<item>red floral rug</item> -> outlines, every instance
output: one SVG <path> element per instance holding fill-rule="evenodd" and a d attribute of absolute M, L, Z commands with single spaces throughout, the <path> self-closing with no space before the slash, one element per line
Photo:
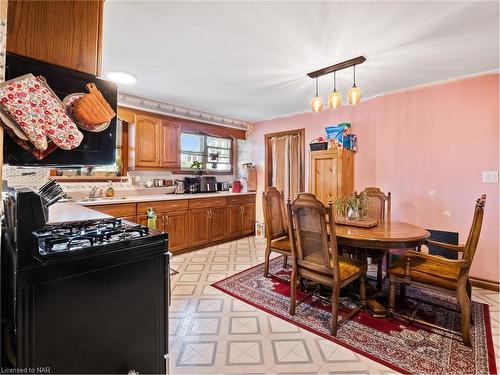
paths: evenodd
<path fill-rule="evenodd" d="M 263 263 L 213 284 L 212 286 L 253 306 L 285 320 L 402 373 L 449 374 L 496 374 L 496 367 L 493 346 L 488 305 L 473 302 L 472 349 L 463 345 L 460 336 L 445 333 L 440 330 L 432 330 L 426 327 L 420 327 L 395 319 L 379 319 L 371 317 L 367 312 L 360 312 L 356 317 L 340 325 L 336 338 L 330 334 L 331 304 L 323 298 L 312 297 L 298 306 L 295 316 L 289 315 L 289 285 L 285 280 L 289 279 L 291 271 L 282 267 L 282 257 L 277 257 L 270 262 L 270 272 L 280 278 L 263 278 Z M 418 315 L 427 321 L 458 331 L 460 330 L 460 314 L 441 307 L 456 307 L 452 298 L 432 292 L 425 292 L 408 287 L 407 295 L 424 301 Z M 350 308 L 357 306 L 359 302 L 352 297 L 344 296 L 341 300 L 341 305 Z M 306 295 L 298 289 L 298 301 Z M 425 304 L 425 301 L 432 301 L 434 306 Z"/>

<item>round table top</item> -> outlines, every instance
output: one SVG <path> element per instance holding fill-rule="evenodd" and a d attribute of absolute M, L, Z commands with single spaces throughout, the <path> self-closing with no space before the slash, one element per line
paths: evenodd
<path fill-rule="evenodd" d="M 395 221 L 389 221 L 380 223 L 372 228 L 366 228 L 344 225 L 335 225 L 335 229 L 338 243 L 346 245 L 369 247 L 381 247 L 388 246 L 404 248 L 417 246 L 426 239 L 430 237 L 430 233 L 425 229 L 416 225 Z"/>

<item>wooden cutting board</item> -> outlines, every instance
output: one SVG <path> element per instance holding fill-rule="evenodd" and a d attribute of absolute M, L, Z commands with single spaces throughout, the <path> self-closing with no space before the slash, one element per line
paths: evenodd
<path fill-rule="evenodd" d="M 358 220 L 338 219 L 336 217 L 335 222 L 336 224 L 340 225 L 357 226 L 355 227 L 370 228 L 375 226 L 378 224 L 378 220 L 374 219 Z"/>

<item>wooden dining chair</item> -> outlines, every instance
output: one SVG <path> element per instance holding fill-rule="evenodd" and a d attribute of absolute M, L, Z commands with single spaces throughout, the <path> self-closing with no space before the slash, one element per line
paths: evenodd
<path fill-rule="evenodd" d="M 405 296 L 406 285 L 413 285 L 437 290 L 455 296 L 457 299 L 461 314 L 462 337 L 465 345 L 471 346 L 470 330 L 471 314 L 471 289 L 468 275 L 475 254 L 481 231 L 486 195 L 482 195 L 481 198 L 477 199 L 472 224 L 467 241 L 464 245 L 454 245 L 428 240 L 425 244 L 457 252 L 462 254 L 461 259 L 456 260 L 448 259 L 438 255 L 432 255 L 411 250 L 407 251 L 404 256 L 396 260 L 388 270 L 390 284 L 389 297 L 389 314 L 396 315 L 395 308 L 395 284 L 399 281 L 402 289 L 400 295 Z M 415 311 L 411 320 L 422 324 L 452 332 L 452 331 L 415 318 Z"/>
<path fill-rule="evenodd" d="M 372 219 L 376 219 L 380 222 L 390 221 L 391 217 L 391 193 L 384 194 L 378 187 L 368 187 L 361 193 L 365 192 L 368 197 L 367 210 L 367 218 Z M 377 289 L 382 289 L 383 275 L 383 264 L 384 256 L 386 259 L 386 268 L 388 269 L 390 265 L 390 249 L 382 250 L 376 250 L 366 249 L 366 256 L 377 260 Z"/>
<path fill-rule="evenodd" d="M 297 199 L 292 203 L 288 200 L 287 211 L 290 241 L 292 250 L 293 267 L 290 285 L 291 289 L 290 315 L 295 315 L 297 303 L 296 298 L 297 281 L 300 277 L 332 288 L 332 310 L 331 333 L 336 336 L 338 325 L 338 313 L 340 289 L 358 279 L 360 280 L 360 294 L 361 306 L 349 312 L 341 322 L 350 318 L 365 306 L 365 277 L 366 271 L 365 264 L 358 260 L 340 256 L 338 252 L 335 231 L 335 224 L 332 206 L 326 207 L 311 193 L 300 193 Z M 329 237 L 327 226 L 329 226 Z"/>
<path fill-rule="evenodd" d="M 274 187 L 267 187 L 262 196 L 262 200 L 267 242 L 265 254 L 265 258 L 264 277 L 268 277 L 270 255 L 273 251 L 284 255 L 283 267 L 286 268 L 288 256 L 291 256 L 291 248 L 288 233 L 288 228 L 285 210 L 284 195 Z"/>

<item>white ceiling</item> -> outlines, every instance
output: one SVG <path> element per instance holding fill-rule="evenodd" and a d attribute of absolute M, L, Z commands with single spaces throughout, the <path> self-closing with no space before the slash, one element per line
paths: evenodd
<path fill-rule="evenodd" d="M 357 68 L 357 82 L 365 98 L 408 87 L 498 69 L 499 65 L 499 5 L 498 1 L 408 2 L 233 2 L 105 1 L 103 71 L 123 70 L 135 74 L 139 80 L 132 86 L 120 85 L 120 91 L 247 121 L 256 121 L 309 110 L 309 101 L 314 93 L 314 81 L 306 76 L 306 72 L 364 54 L 368 60 Z M 352 68 L 337 74 L 337 86 L 344 95 L 352 84 Z M 331 87 L 331 75 L 320 78 L 320 92 L 325 99 Z"/>

